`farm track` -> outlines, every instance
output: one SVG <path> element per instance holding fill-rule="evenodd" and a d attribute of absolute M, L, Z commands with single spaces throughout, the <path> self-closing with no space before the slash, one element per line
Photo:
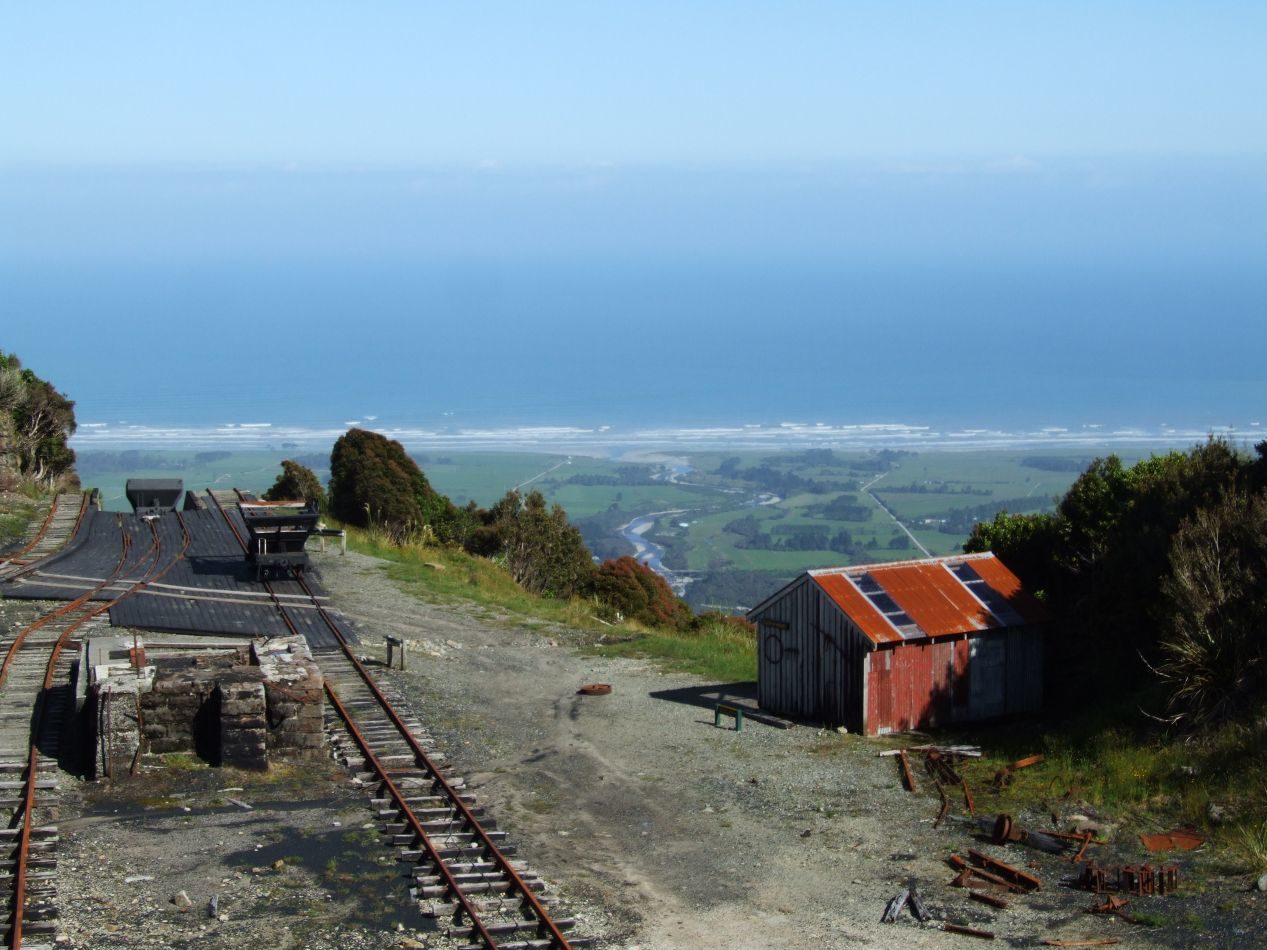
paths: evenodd
<path fill-rule="evenodd" d="M 437 922 L 465 950 L 520 950 L 590 946 L 592 939 L 564 936 L 575 924 L 571 919 L 554 920 L 548 908 L 555 900 L 541 895 L 547 884 L 521 862 L 510 860 L 515 848 L 506 841 L 507 833 L 493 829 L 475 799 L 464 790 L 465 780 L 450 774 L 427 731 L 415 717 L 399 713 L 403 698 L 381 685 L 354 654 L 344 635 L 301 575 L 296 580 L 340 645 L 312 650 L 325 679 L 327 695 L 326 732 L 336 757 L 367 792 L 385 843 L 398 850 L 398 860 L 408 867 L 409 893 L 422 915 Z M 206 491 L 246 550 L 243 538 L 226 504 L 239 500 L 232 492 Z M 278 610 L 295 633 L 299 633 L 281 601 L 274 595 Z M 272 593 L 272 582 L 263 584 Z"/>

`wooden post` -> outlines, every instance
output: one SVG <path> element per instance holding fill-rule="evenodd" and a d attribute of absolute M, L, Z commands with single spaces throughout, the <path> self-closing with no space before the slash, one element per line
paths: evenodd
<path fill-rule="evenodd" d="M 390 669 L 395 667 L 395 657 L 398 653 L 399 659 L 399 667 L 402 671 L 406 669 L 406 641 L 402 638 L 391 635 L 385 635 L 387 651 L 387 665 Z"/>

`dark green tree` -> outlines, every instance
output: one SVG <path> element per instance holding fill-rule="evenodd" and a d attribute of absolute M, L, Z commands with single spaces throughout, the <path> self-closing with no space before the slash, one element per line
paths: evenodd
<path fill-rule="evenodd" d="M 316 474 L 309 468 L 294 460 L 285 460 L 281 462 L 282 470 L 273 485 L 262 495 L 265 501 L 303 500 L 324 509 L 326 504 L 325 492 Z"/>
<path fill-rule="evenodd" d="M 399 442 L 369 431 L 354 427 L 338 439 L 332 449 L 329 500 L 331 514 L 344 522 L 363 527 L 378 526 L 399 540 L 418 537 L 429 529 L 440 542 L 454 540 L 459 518 L 449 499 L 434 490 L 421 470 Z"/>
<path fill-rule="evenodd" d="M 26 479 L 44 488 L 77 485 L 78 480 L 74 473 L 75 453 L 67 444 L 76 429 L 74 403 L 29 369 L 23 368 L 17 356 L 0 352 L 0 410 L 6 415 L 20 474 Z"/>
<path fill-rule="evenodd" d="M 532 592 L 565 599 L 578 592 L 586 582 L 593 569 L 592 558 L 578 529 L 571 525 L 563 508 L 558 504 L 548 507 L 542 493 L 535 490 L 521 497 L 517 491 L 509 492 L 495 507 L 495 522 L 499 529 L 506 566 L 517 583 Z"/>

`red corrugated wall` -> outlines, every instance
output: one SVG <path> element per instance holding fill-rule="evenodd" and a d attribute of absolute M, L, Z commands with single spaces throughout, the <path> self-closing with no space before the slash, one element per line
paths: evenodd
<path fill-rule="evenodd" d="M 867 687 L 866 734 L 873 735 L 916 728 L 931 728 L 948 725 L 956 718 L 956 707 L 965 711 L 969 700 L 968 679 L 969 641 L 964 639 L 951 642 L 943 641 L 901 645 L 876 651 L 871 655 Z"/>

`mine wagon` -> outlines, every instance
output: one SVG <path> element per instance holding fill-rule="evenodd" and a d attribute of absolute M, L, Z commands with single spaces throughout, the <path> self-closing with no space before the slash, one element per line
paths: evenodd
<path fill-rule="evenodd" d="M 320 517 L 318 507 L 301 502 L 239 502 L 238 507 L 248 534 L 246 559 L 255 567 L 257 581 L 262 581 L 270 577 L 292 576 L 297 577 L 302 574 L 308 563 L 306 544 Z"/>

